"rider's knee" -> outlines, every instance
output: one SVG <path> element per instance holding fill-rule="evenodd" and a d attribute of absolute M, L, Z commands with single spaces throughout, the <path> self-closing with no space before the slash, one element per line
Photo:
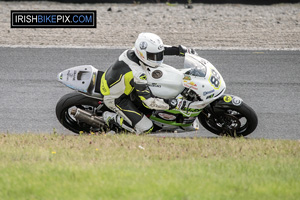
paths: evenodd
<path fill-rule="evenodd" d="M 153 129 L 153 123 L 149 118 L 144 115 L 140 121 L 136 124 L 134 128 L 137 134 L 141 134 L 143 133 L 147 134 L 151 132 Z"/>

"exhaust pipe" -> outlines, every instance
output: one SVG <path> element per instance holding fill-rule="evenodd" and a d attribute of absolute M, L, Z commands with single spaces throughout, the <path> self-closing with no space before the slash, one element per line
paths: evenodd
<path fill-rule="evenodd" d="M 94 127 L 96 127 L 100 128 L 105 125 L 105 123 L 102 117 L 92 115 L 92 114 L 84 110 L 77 108 L 72 110 L 71 109 L 71 114 L 79 121 L 84 122 Z"/>

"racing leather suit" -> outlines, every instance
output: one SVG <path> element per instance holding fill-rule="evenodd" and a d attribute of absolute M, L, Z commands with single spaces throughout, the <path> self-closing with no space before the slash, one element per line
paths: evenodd
<path fill-rule="evenodd" d="M 135 89 L 138 96 L 148 108 L 158 110 L 167 110 L 170 108 L 167 100 L 155 97 L 151 92 L 147 84 L 147 78 L 145 72 L 147 66 L 138 59 L 133 50 L 125 50 L 120 56 L 116 62 L 106 70 L 102 77 L 100 89 L 104 97 L 103 101 L 106 106 L 117 114 L 113 118 L 115 123 L 127 130 L 138 134 L 151 132 L 153 128 L 153 122 L 149 119 L 141 112 L 137 108 L 130 99 L 129 94 Z M 169 47 L 165 46 L 164 55 L 184 55 L 184 53 L 180 52 L 180 47 Z"/>

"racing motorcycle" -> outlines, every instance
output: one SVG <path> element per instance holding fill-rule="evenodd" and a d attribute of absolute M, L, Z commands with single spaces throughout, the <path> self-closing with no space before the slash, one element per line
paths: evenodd
<path fill-rule="evenodd" d="M 163 64 L 156 68 L 147 68 L 146 73 L 148 85 L 153 95 L 165 99 L 169 99 L 179 97 L 196 103 L 197 107 L 190 108 L 188 107 L 182 110 L 175 109 L 169 110 L 150 110 L 145 107 L 134 91 L 130 94 L 130 98 L 141 111 L 153 122 L 154 126 L 153 132 L 162 131 L 173 131 L 178 129 L 189 130 L 194 130 L 195 123 L 200 123 L 204 128 L 213 133 L 221 136 L 225 135 L 235 137 L 245 136 L 250 134 L 256 129 L 258 122 L 257 116 L 254 110 L 249 106 L 239 97 L 228 94 L 224 94 L 226 87 L 225 82 L 221 75 L 218 71 L 210 62 L 205 59 L 193 54 L 186 54 L 184 60 L 184 68 L 178 69 L 166 64 Z M 83 65 L 64 70 L 58 74 L 58 81 L 70 88 L 76 91 L 65 95 L 58 101 L 56 108 L 56 115 L 61 124 L 66 128 L 75 133 L 81 133 L 100 132 L 109 130 L 101 114 L 106 111 L 110 111 L 103 102 L 103 96 L 100 91 L 100 85 L 103 72 L 90 65 Z"/>

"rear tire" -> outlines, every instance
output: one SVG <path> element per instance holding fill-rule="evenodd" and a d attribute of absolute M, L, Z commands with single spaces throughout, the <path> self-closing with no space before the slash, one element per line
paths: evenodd
<path fill-rule="evenodd" d="M 77 92 L 73 92 L 65 95 L 61 97 L 56 106 L 56 114 L 57 118 L 62 125 L 73 132 L 78 134 L 82 132 L 84 132 L 89 133 L 91 130 L 91 126 L 83 123 L 78 123 L 74 117 L 70 114 L 72 107 L 83 108 L 86 110 L 91 110 L 91 111 L 99 105 L 99 103 L 98 105 L 99 100 L 87 97 Z"/>
<path fill-rule="evenodd" d="M 219 111 L 217 116 L 211 113 L 209 109 L 204 109 L 198 117 L 199 121 L 202 125 L 205 128 L 209 131 L 217 135 L 225 136 L 238 137 L 249 135 L 251 133 L 256 129 L 258 122 L 257 116 L 254 110 L 249 106 L 243 102 L 240 106 L 237 106 L 228 104 L 222 108 L 219 109 L 223 111 L 221 112 Z"/>

